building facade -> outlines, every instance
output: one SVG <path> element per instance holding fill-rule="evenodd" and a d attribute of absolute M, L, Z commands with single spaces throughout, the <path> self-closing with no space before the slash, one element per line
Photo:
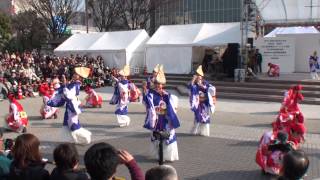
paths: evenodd
<path fill-rule="evenodd" d="M 158 27 L 162 25 L 185 24 L 205 23 L 228 22 L 240 22 L 240 13 L 241 0 L 163 0 L 161 3 L 157 4 L 154 12 L 151 18 L 151 32 L 155 32 Z"/>

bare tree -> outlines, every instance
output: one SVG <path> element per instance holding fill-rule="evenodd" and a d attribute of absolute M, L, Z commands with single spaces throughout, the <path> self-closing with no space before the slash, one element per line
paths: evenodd
<path fill-rule="evenodd" d="M 88 2 L 88 6 L 92 17 L 95 24 L 101 33 L 103 31 L 108 31 L 112 29 L 114 24 L 118 23 L 119 19 L 118 17 L 120 12 L 120 4 L 121 4 L 119 0 L 89 0 Z"/>
<path fill-rule="evenodd" d="M 148 25 L 150 22 L 151 13 L 154 13 L 155 10 L 157 6 L 158 6 L 166 0 L 119 0 L 121 1 L 120 6 L 121 4 L 121 18 L 123 19 L 124 23 L 127 28 L 132 30 L 136 29 L 140 29 L 143 28 L 148 29 Z"/>
<path fill-rule="evenodd" d="M 80 0 L 26 0 L 25 3 L 26 6 L 37 13 L 43 20 L 43 21 L 48 28 L 52 39 L 56 39 L 63 36 L 64 33 L 66 29 L 74 15 L 74 12 L 78 11 Z"/>

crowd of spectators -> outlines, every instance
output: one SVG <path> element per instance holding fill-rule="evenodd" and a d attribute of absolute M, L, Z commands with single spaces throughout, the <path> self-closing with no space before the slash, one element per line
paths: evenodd
<path fill-rule="evenodd" d="M 40 151 L 40 141 L 34 134 L 20 134 L 14 141 L 14 143 L 6 144 L 8 140 L 3 138 L 3 134 L 0 128 L 0 179 L 3 180 L 123 180 L 124 178 L 119 177 L 116 175 L 118 166 L 125 165 L 129 171 L 132 180 L 178 180 L 178 176 L 176 171 L 172 166 L 166 165 L 157 166 L 150 169 L 144 174 L 133 156 L 125 150 L 119 150 L 107 143 L 98 143 L 94 144 L 85 152 L 84 159 L 85 168 L 80 168 L 80 157 L 76 148 L 75 144 L 67 143 L 63 143 L 56 146 L 53 152 L 53 162 L 49 162 L 55 165 L 55 168 L 50 172 L 47 170 L 46 165 L 49 161 L 43 157 Z"/>
<path fill-rule="evenodd" d="M 111 78 L 111 74 L 114 70 L 104 66 L 103 60 L 100 56 L 96 57 L 91 57 L 75 55 L 68 57 L 47 56 L 41 55 L 36 52 L 11 53 L 5 52 L 0 54 L 0 98 L 5 98 L 9 91 L 16 94 L 21 93 L 25 97 L 32 97 L 36 95 L 38 90 L 38 86 L 44 81 L 49 81 L 64 74 L 67 78 L 71 78 L 74 72 L 74 68 L 78 66 L 84 66 L 90 68 L 91 72 L 89 78 L 85 79 L 85 83 L 90 85 L 95 88 L 110 85 L 112 81 Z"/>

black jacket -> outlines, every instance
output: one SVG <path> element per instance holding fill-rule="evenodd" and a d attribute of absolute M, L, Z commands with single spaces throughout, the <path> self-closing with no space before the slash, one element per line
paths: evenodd
<path fill-rule="evenodd" d="M 45 163 L 39 162 L 30 162 L 28 166 L 26 168 L 22 169 L 21 169 L 16 166 L 14 161 L 13 161 L 10 167 L 10 170 L 8 180 L 49 180 L 50 176 L 48 171 L 44 169 Z"/>
<path fill-rule="evenodd" d="M 60 170 L 57 168 L 55 168 L 52 172 L 50 176 L 50 180 L 89 180 L 89 178 L 88 176 L 84 170 Z"/>

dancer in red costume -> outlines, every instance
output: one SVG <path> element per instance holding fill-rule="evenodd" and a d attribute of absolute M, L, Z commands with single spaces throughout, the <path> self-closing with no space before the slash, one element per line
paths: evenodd
<path fill-rule="evenodd" d="M 43 96 L 43 104 L 40 110 L 40 113 L 42 117 L 42 119 L 50 119 L 52 118 L 57 119 L 58 110 L 59 109 L 55 107 L 51 107 L 47 105 L 47 102 L 51 99 L 54 94 L 54 91 L 52 83 L 51 82 L 50 88 L 48 84 L 49 83 L 43 82 L 39 88 L 39 91 L 42 96 Z"/>
<path fill-rule="evenodd" d="M 13 94 L 9 94 L 8 97 L 8 98 L 10 102 L 9 113 L 7 116 L 6 120 L 6 124 L 7 128 L 13 131 L 21 133 L 21 132 L 24 133 L 28 130 L 26 128 L 28 124 L 28 119 L 27 114 L 24 110 L 22 106 L 16 99 Z"/>
<path fill-rule="evenodd" d="M 94 89 L 90 86 L 89 85 L 85 87 L 85 91 L 87 94 L 86 98 L 85 99 L 86 101 L 84 107 L 89 108 L 97 108 L 97 107 L 101 108 L 102 106 L 102 97 L 96 93 Z"/>

